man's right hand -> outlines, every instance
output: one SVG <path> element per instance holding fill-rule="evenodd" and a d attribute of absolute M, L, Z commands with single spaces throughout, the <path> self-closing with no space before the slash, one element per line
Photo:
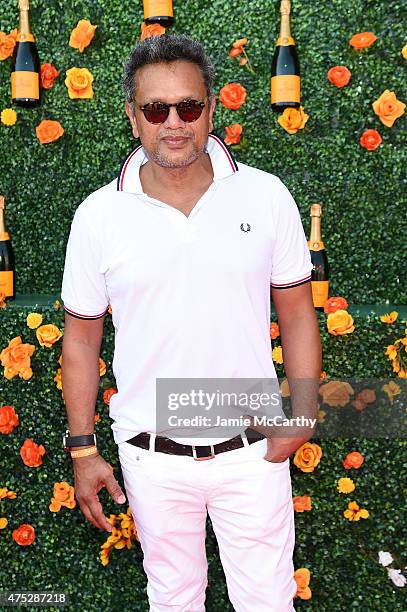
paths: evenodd
<path fill-rule="evenodd" d="M 84 515 L 95 527 L 111 532 L 112 528 L 105 515 L 97 494 L 105 486 L 115 502 L 121 504 L 126 503 L 126 498 L 109 465 L 100 455 L 91 455 L 74 459 L 73 458 L 75 483 L 75 496 Z"/>

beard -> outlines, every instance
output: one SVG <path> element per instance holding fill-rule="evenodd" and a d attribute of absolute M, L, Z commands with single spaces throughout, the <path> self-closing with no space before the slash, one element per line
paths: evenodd
<path fill-rule="evenodd" d="M 196 143 L 191 139 L 192 148 L 188 152 L 183 154 L 185 156 L 175 160 L 161 151 L 158 144 L 154 150 L 148 150 L 144 148 L 147 159 L 154 162 L 161 167 L 166 168 L 181 168 L 189 166 L 193 163 L 206 152 L 206 144 L 201 149 L 197 147 Z"/>

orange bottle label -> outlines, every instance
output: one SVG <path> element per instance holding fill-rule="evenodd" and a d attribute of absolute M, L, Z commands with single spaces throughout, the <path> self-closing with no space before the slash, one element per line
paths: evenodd
<path fill-rule="evenodd" d="M 310 250 L 314 251 L 318 251 L 326 249 L 325 248 L 324 243 L 321 241 L 317 242 L 313 242 L 309 241 L 307 243 Z"/>
<path fill-rule="evenodd" d="M 311 281 L 312 293 L 313 303 L 314 307 L 323 307 L 324 303 L 328 298 L 329 288 L 329 281 L 328 280 L 324 281 Z"/>
<path fill-rule="evenodd" d="M 25 34 L 23 33 L 18 33 L 17 36 L 17 41 L 22 42 L 35 42 L 35 38 L 32 33 Z"/>
<path fill-rule="evenodd" d="M 39 99 L 39 77 L 38 73 L 29 71 L 19 71 L 11 73 L 11 77 L 12 99 L 21 98 Z"/>
<path fill-rule="evenodd" d="M 1 271 L 0 274 L 0 293 L 4 293 L 7 297 L 9 297 L 13 295 L 13 281 L 14 275 L 13 271 Z"/>
<path fill-rule="evenodd" d="M 159 16 L 173 16 L 173 4 L 172 0 L 144 0 L 144 19 Z"/>
<path fill-rule="evenodd" d="M 280 75 L 271 77 L 271 103 L 286 102 L 288 101 L 293 102 L 300 102 L 300 76 L 296 75 Z"/>

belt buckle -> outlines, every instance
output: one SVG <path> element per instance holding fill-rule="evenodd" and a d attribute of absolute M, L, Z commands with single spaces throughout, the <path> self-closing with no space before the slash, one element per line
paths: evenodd
<path fill-rule="evenodd" d="M 210 446 L 209 444 L 211 451 L 211 455 L 204 457 L 197 457 L 196 449 L 195 445 L 191 445 L 192 447 L 192 451 L 194 460 L 199 461 L 201 461 L 215 458 L 214 446 L 211 444 Z"/>

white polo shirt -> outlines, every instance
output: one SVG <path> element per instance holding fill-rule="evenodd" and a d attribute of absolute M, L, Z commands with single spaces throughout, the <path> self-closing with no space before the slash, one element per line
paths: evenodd
<path fill-rule="evenodd" d="M 298 209 L 289 191 L 277 176 L 234 161 L 222 141 L 210 134 L 207 145 L 214 173 L 214 181 L 187 217 L 176 208 L 146 195 L 141 186 L 138 168 L 147 161 L 142 147 L 136 148 L 123 163 L 118 178 L 88 196 L 77 208 L 72 223 L 67 247 L 61 295 L 66 312 L 79 318 L 92 319 L 104 316 L 110 303 L 115 331 L 113 370 L 119 392 L 110 399 L 110 413 L 114 438 L 117 444 L 141 432 L 156 432 L 156 378 L 277 378 L 270 350 L 270 288 L 289 288 L 310 281 L 312 264 Z M 228 439 L 211 429 L 207 438 L 173 438 L 182 443 L 214 443 Z"/>

